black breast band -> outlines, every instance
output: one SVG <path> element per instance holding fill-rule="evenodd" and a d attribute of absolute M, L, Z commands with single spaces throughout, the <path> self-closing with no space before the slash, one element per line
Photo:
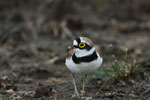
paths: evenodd
<path fill-rule="evenodd" d="M 96 51 L 95 51 L 90 55 L 82 57 L 76 57 L 75 53 L 73 54 L 72 59 L 76 64 L 79 64 L 83 62 L 89 62 L 97 59 L 98 57 L 96 53 Z"/>

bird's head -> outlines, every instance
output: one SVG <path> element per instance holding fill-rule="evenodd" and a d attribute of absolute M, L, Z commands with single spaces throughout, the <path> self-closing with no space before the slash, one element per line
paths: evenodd
<path fill-rule="evenodd" d="M 74 51 L 75 55 L 79 57 L 84 56 L 91 54 L 92 54 L 95 49 L 93 42 L 89 39 L 85 37 L 80 37 L 76 38 L 73 42 L 73 47 L 71 49 Z"/>

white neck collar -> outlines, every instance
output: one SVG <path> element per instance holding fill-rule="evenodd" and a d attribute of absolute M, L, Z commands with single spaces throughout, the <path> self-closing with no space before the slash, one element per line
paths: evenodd
<path fill-rule="evenodd" d="M 83 50 L 76 48 L 79 50 L 75 50 L 75 53 L 76 57 L 81 57 L 89 55 L 91 55 L 95 50 L 94 46 L 91 50 L 87 51 L 88 50 L 84 50 L 82 49 Z"/>

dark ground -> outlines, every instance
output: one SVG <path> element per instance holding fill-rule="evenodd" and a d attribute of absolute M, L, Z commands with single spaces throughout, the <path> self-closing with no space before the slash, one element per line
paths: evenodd
<path fill-rule="evenodd" d="M 60 0 L 56 1 L 45 0 L 44 2 L 37 0 L 37 2 L 32 2 L 28 0 L 24 0 L 20 1 L 16 0 L 14 2 L 8 0 L 0 1 L 0 100 L 75 100 L 70 97 L 73 93 L 72 81 L 68 70 L 65 66 L 64 62 L 67 51 L 67 46 L 72 44 L 73 39 L 78 36 L 84 36 L 88 37 L 96 44 L 99 49 L 99 51 L 104 59 L 103 66 L 100 70 L 108 69 L 111 67 L 108 55 L 109 55 L 109 44 L 113 45 L 112 51 L 120 61 L 125 55 L 125 49 L 128 48 L 128 55 L 129 61 L 134 60 L 145 66 L 150 67 L 150 45 L 149 47 L 150 39 L 150 2 L 146 0 L 142 2 L 142 0 L 132 0 L 132 3 L 128 0 L 120 2 L 122 0 L 116 0 L 116 2 L 108 2 L 110 1 L 102 2 L 101 0 L 97 0 L 98 4 L 89 0 L 86 2 L 78 2 L 66 0 L 62 3 Z M 101 80 L 99 77 L 93 78 L 89 76 L 86 91 L 87 91 L 86 96 L 92 97 L 92 100 L 150 100 L 150 78 L 143 73 L 135 75 L 137 76 L 130 80 L 126 83 L 122 82 L 113 83 L 103 88 L 100 94 L 96 95 L 101 86 L 96 84 Z M 79 82 L 79 87 L 81 86 Z"/>

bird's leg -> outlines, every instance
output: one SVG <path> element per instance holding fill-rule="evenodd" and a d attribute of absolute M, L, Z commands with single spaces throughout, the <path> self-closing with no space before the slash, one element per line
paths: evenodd
<path fill-rule="evenodd" d="M 82 97 L 85 93 L 85 86 L 87 75 L 86 73 L 84 77 L 83 76 L 83 81 L 81 93 Z"/>
<path fill-rule="evenodd" d="M 73 93 L 72 97 L 76 97 L 80 98 L 79 92 L 78 92 L 75 80 L 74 74 L 72 74 L 72 76 L 74 87 L 75 91 L 74 89 L 74 95 Z"/>

